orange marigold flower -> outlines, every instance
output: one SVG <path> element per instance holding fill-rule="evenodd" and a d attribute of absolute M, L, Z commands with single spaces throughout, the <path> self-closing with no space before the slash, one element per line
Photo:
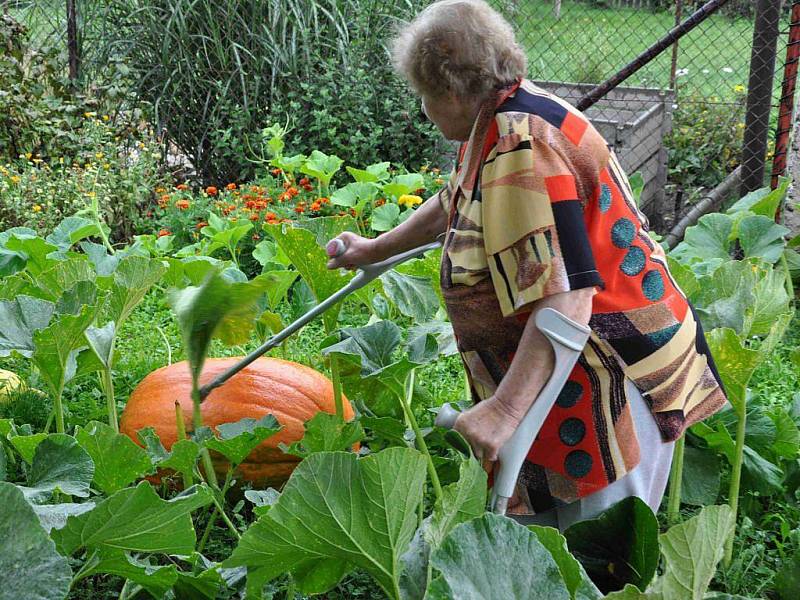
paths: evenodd
<path fill-rule="evenodd" d="M 305 191 L 311 191 L 314 189 L 312 184 L 306 184 L 302 186 Z"/>
<path fill-rule="evenodd" d="M 232 191 L 238 188 L 237 187 L 236 183 L 230 183 L 226 185 L 226 190 L 231 191 Z"/>
<path fill-rule="evenodd" d="M 162 237 L 171 235 L 171 232 L 167 229 L 161 229 L 158 233 L 158 237 Z"/>
<path fill-rule="evenodd" d="M 187 210 L 190 206 L 190 205 L 189 201 L 185 199 L 181 199 L 176 202 L 176 207 L 182 210 Z"/>
<path fill-rule="evenodd" d="M 312 203 L 310 208 L 311 208 L 312 211 L 319 211 L 321 208 L 321 203 L 317 201 L 316 201 Z"/>
<path fill-rule="evenodd" d="M 284 181 L 283 183 L 283 187 L 285 190 L 291 187 L 291 183 L 288 181 Z"/>
<path fill-rule="evenodd" d="M 252 213 L 254 214 L 250 215 L 249 220 L 254 222 L 259 220 L 259 215 L 256 213 Z"/>
<path fill-rule="evenodd" d="M 384 198 L 380 198 L 376 200 L 375 205 L 376 206 L 381 206 L 385 204 L 386 202 L 386 200 Z"/>
<path fill-rule="evenodd" d="M 320 197 L 319 200 L 322 204 L 328 204 L 330 203 L 330 199 L 327 197 Z"/>
<path fill-rule="evenodd" d="M 300 179 L 299 184 L 302 186 L 308 185 L 310 182 L 310 180 L 306 177 L 304 177 Z"/>
<path fill-rule="evenodd" d="M 271 174 L 275 176 L 280 175 L 282 172 L 283 171 L 279 168 L 275 168 L 271 170 Z"/>
<path fill-rule="evenodd" d="M 215 196 L 219 193 L 217 188 L 213 186 L 210 186 L 206 188 L 206 193 L 210 196 Z"/>
<path fill-rule="evenodd" d="M 267 213 L 266 214 L 266 219 L 269 221 L 275 220 L 277 218 L 274 212 L 269 212 Z"/>
<path fill-rule="evenodd" d="M 356 217 L 356 212 L 354 208 L 350 208 L 348 212 L 352 217 Z"/>
<path fill-rule="evenodd" d="M 287 192 L 292 198 L 300 194 L 299 190 L 295 187 L 290 187 L 287 191 Z"/>
<path fill-rule="evenodd" d="M 299 205 L 295 207 L 294 210 L 296 213 L 301 214 L 305 212 L 305 207 L 301 205 Z"/>
<path fill-rule="evenodd" d="M 286 200 L 290 199 L 290 196 L 285 192 L 283 192 L 279 194 L 278 199 L 279 202 L 282 202 Z"/>
<path fill-rule="evenodd" d="M 189 186 L 186 184 L 180 184 L 176 186 L 176 190 L 177 189 L 181 191 L 187 191 L 189 190 Z"/>
<path fill-rule="evenodd" d="M 200 221 L 202 222 L 197 223 L 196 228 L 197 229 L 199 230 L 207 226 L 208 224 L 208 223 L 204 221 Z"/>

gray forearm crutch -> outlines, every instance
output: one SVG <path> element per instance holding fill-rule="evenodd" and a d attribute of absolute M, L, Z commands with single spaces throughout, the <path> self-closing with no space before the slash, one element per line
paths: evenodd
<path fill-rule="evenodd" d="M 505 514 L 509 498 L 511 497 L 522 465 L 545 420 L 574 367 L 590 335 L 590 329 L 573 321 L 555 309 L 547 307 L 538 311 L 535 317 L 535 324 L 551 343 L 555 357 L 554 370 L 548 381 L 511 437 L 501 449 L 498 456 L 499 467 L 494 482 L 490 504 L 490 511 L 500 514 Z M 451 429 L 460 413 L 451 404 L 445 404 L 440 409 L 435 421 L 436 425 Z"/>
<path fill-rule="evenodd" d="M 277 346 L 287 338 L 350 294 L 363 287 L 387 271 L 408 260 L 422 256 L 426 252 L 438 248 L 441 244 L 437 241 L 404 252 L 377 263 L 360 266 L 357 273 L 345 286 L 287 326 L 287 327 L 271 337 L 261 346 L 207 384 L 201 387 L 200 392 L 201 399 L 205 399 L 211 391 L 222 385 L 229 379 L 268 351 Z M 336 238 L 330 242 L 336 245 L 335 257 L 341 255 L 346 249 L 344 242 L 340 238 Z"/>

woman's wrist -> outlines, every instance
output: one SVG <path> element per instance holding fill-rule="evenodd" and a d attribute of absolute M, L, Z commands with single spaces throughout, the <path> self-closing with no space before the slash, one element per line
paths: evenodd
<path fill-rule="evenodd" d="M 524 415 L 516 406 L 502 395 L 495 394 L 493 397 L 496 408 L 500 413 L 513 422 L 515 426 L 519 425 Z"/>

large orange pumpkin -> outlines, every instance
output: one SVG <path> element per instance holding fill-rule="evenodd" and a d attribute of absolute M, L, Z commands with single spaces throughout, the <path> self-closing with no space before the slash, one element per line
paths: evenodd
<path fill-rule="evenodd" d="M 247 417 L 258 419 L 267 414 L 273 414 L 282 426 L 281 431 L 262 442 L 238 468 L 237 477 L 259 486 L 278 485 L 287 480 L 300 459 L 283 453 L 278 447 L 279 443 L 289 444 L 302 438 L 304 434 L 304 423 L 320 411 L 335 413 L 332 382 L 322 374 L 304 365 L 275 358 L 259 358 L 210 394 L 201 405 L 203 424 L 213 428 L 221 424 L 235 422 Z M 187 432 L 192 430 L 191 380 L 188 364 L 183 361 L 159 369 L 147 375 L 132 392 L 120 420 L 120 430 L 138 443 L 137 430 L 152 426 L 168 451 L 177 440 L 175 401 L 181 402 Z M 221 359 L 206 359 L 200 385 L 207 383 L 240 360 L 240 356 Z M 224 459 L 212 452 L 216 469 L 223 476 L 228 466 Z M 344 418 L 350 421 L 354 414 L 350 404 L 343 395 Z"/>

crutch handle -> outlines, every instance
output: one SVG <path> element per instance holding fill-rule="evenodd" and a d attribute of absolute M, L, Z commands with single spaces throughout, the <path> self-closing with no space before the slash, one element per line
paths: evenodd
<path fill-rule="evenodd" d="M 346 246 L 343 240 L 339 238 L 335 238 L 330 240 L 326 246 L 326 251 L 329 257 L 334 258 L 342 255 L 346 250 Z"/>
<path fill-rule="evenodd" d="M 456 420 L 460 414 L 460 411 L 455 408 L 449 403 L 445 403 L 440 407 L 434 422 L 436 426 L 442 427 L 448 429 L 453 429 Z"/>

